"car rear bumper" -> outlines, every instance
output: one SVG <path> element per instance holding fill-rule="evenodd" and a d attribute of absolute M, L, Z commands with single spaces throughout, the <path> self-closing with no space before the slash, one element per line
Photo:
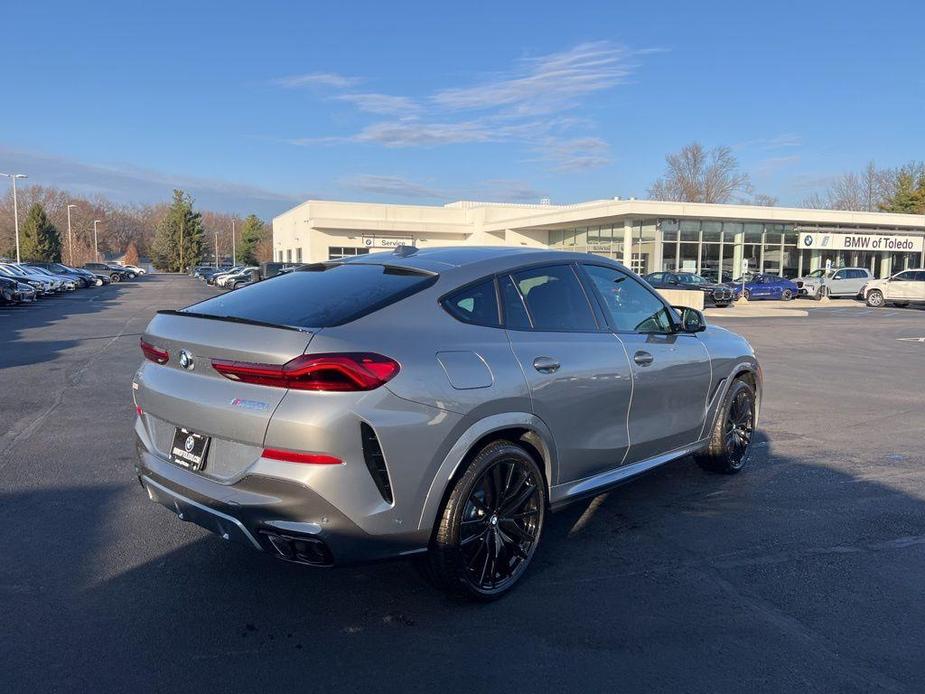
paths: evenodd
<path fill-rule="evenodd" d="M 344 565 L 399 557 L 426 551 L 430 534 L 419 531 L 378 536 L 366 533 L 335 506 L 304 484 L 262 475 L 248 475 L 231 485 L 223 484 L 177 466 L 146 449 L 138 438 L 136 473 L 149 498 L 176 513 L 179 519 L 197 524 L 228 541 L 236 542 L 285 560 L 316 566 Z M 292 547 L 307 546 L 309 550 L 297 553 Z"/>

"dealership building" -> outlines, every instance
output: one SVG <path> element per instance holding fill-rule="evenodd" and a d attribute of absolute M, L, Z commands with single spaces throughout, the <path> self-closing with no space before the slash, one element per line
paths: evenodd
<path fill-rule="evenodd" d="M 440 206 L 321 201 L 310 200 L 273 219 L 274 260 L 295 263 L 315 262 L 387 250 L 406 244 L 419 247 L 473 245 L 523 246 L 593 253 L 618 260 L 640 274 L 670 270 L 691 271 L 717 277 L 720 270 L 726 279 L 739 276 L 744 269 L 794 278 L 827 265 L 868 267 L 876 277 L 885 277 L 909 267 L 925 267 L 925 216 L 915 215 L 737 205 L 686 203 L 625 199 L 607 199 L 567 205 L 539 204 L 511 204 L 459 201 Z"/>

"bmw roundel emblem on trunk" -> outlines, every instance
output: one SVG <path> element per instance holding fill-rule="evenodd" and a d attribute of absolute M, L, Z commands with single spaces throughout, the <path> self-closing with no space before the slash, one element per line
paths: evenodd
<path fill-rule="evenodd" d="M 184 447 L 187 452 L 191 452 L 193 449 L 195 444 L 195 440 L 194 436 L 190 435 L 185 439 Z"/>
<path fill-rule="evenodd" d="M 194 366 L 194 362 L 191 354 L 185 350 L 180 350 L 179 355 L 179 363 L 181 367 L 187 370 L 192 370 Z"/>

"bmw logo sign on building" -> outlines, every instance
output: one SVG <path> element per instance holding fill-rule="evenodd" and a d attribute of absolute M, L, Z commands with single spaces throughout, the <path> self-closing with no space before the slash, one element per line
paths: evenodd
<path fill-rule="evenodd" d="M 812 246 L 813 242 L 813 238 L 811 234 L 807 234 L 804 236 L 803 245 L 807 247 L 808 247 Z"/>

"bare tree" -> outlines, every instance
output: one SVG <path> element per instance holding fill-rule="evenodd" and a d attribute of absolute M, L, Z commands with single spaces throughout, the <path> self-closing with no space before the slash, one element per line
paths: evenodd
<path fill-rule="evenodd" d="M 747 173 L 740 170 L 738 162 L 729 147 L 719 146 L 706 151 L 700 143 L 694 142 L 666 156 L 666 169 L 662 176 L 653 183 L 648 192 L 650 198 L 659 200 L 710 203 L 727 203 L 739 196 L 749 196 L 753 190 Z"/>
<path fill-rule="evenodd" d="M 903 166 L 889 169 L 878 169 L 874 161 L 870 161 L 860 172 L 846 172 L 834 179 L 825 190 L 812 193 L 802 203 L 803 207 L 823 209 L 876 212 L 880 210 L 884 203 L 894 195 L 897 183 L 903 173 L 914 175 L 925 173 L 925 166 L 920 162 L 911 162 Z"/>

